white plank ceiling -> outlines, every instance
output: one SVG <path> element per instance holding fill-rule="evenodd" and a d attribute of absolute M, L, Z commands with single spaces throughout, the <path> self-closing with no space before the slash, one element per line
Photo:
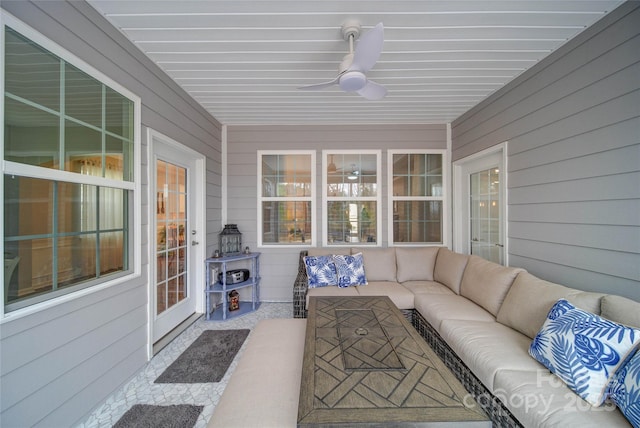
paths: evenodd
<path fill-rule="evenodd" d="M 340 1 L 201 0 L 197 1 L 145 0 L 87 0 L 218 120 L 224 124 L 357 124 L 380 123 L 443 123 L 450 122 L 551 53 L 623 2 L 618 0 L 605 0 L 411 1 L 344 0 Z M 340 32 L 343 21 L 355 18 L 361 22 L 363 33 L 382 21 L 385 39 L 380 59 L 366 77 L 388 88 L 388 94 L 383 100 L 369 101 L 353 93 L 344 93 L 336 86 L 318 92 L 302 91 L 297 87 L 332 80 L 338 73 L 338 65 L 349 49 Z"/>

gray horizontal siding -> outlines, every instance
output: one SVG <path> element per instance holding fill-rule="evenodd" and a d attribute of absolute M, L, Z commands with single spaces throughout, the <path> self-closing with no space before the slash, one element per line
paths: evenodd
<path fill-rule="evenodd" d="M 228 130 L 228 222 L 237 224 L 243 235 L 243 244 L 255 249 L 257 244 L 257 150 L 316 150 L 316 228 L 318 241 L 320 245 L 322 227 L 321 223 L 322 209 L 321 203 L 322 153 L 323 149 L 382 150 L 382 192 L 383 210 L 381 218 L 383 229 L 383 245 L 387 245 L 386 176 L 387 149 L 446 149 L 446 125 L 390 125 L 368 126 L 357 125 L 349 126 L 230 126 Z M 259 248 L 261 252 L 261 299 L 265 301 L 292 301 L 292 284 L 297 273 L 300 248 L 285 248 L 281 249 Z"/>
<path fill-rule="evenodd" d="M 634 289 L 637 285 L 637 281 L 623 278 L 595 271 L 591 269 L 578 268 L 553 261 L 549 261 L 546 257 L 543 259 L 536 259 L 533 255 L 529 256 L 521 256 L 514 254 L 510 254 L 510 263 L 515 266 L 527 266 L 528 271 L 536 272 L 539 277 L 553 278 L 554 282 L 587 291 L 619 295 L 623 296 L 628 295 L 628 291 Z"/>
<path fill-rule="evenodd" d="M 638 6 L 631 2 L 618 8 L 617 12 L 606 16 L 595 26 L 591 27 L 537 65 L 533 67 L 501 90 L 454 122 L 456 144 L 454 148 L 454 160 L 461 158 L 455 153 L 468 144 L 476 145 L 484 143 L 488 147 L 492 145 L 493 134 L 509 133 L 508 137 L 517 136 L 536 128 L 538 124 L 525 120 L 525 124 L 514 124 L 518 119 L 526 118 L 535 111 L 550 112 L 551 104 L 570 96 L 580 96 L 579 92 L 607 76 L 614 74 L 637 62 L 638 42 L 637 17 L 629 10 Z M 606 90 L 594 99 L 586 100 L 587 105 L 597 104 L 600 99 L 612 98 Z M 570 116 L 582 110 L 584 106 L 573 106 L 562 114 L 558 117 Z M 500 122 L 501 126 L 496 129 L 495 122 Z M 491 103 L 491 109 L 486 108 Z"/>
<path fill-rule="evenodd" d="M 142 276 L 127 283 L 104 289 L 20 318 L 3 320 L 0 326 L 0 427 L 42 426 L 71 426 L 83 420 L 115 390 L 134 375 L 147 362 L 148 253 L 149 202 L 146 195 L 147 190 L 148 160 L 146 154 L 146 130 L 150 127 L 207 156 L 207 246 L 213 248 L 220 227 L 221 209 L 220 195 L 221 125 L 214 119 L 99 14 L 85 2 L 47 1 L 2 1 L 2 8 L 26 23 L 140 97 L 142 101 L 142 122 L 141 137 L 142 223 L 133 226 L 142 229 L 141 260 Z"/>
<path fill-rule="evenodd" d="M 509 206 L 519 204 L 544 203 L 550 202 L 579 201 L 615 200 L 624 199 L 636 199 L 640 193 L 640 188 L 631 185 L 640 183 L 640 172 L 635 172 L 624 174 L 585 178 L 584 179 L 559 181 L 515 188 L 509 188 Z M 517 220 L 515 217 L 509 220 Z"/>
<path fill-rule="evenodd" d="M 539 277 L 580 289 L 614 293 L 640 300 L 640 104 L 640 4 L 627 2 L 546 59 L 461 117 L 452 124 L 452 158 L 458 159 L 504 141 L 508 141 L 509 264 L 523 267 Z"/>
<path fill-rule="evenodd" d="M 525 222 L 572 224 L 610 225 L 627 226 L 637 226 L 640 209 L 640 199 L 622 199 L 620 200 L 581 201 L 569 202 L 564 201 L 558 202 L 540 202 L 524 203 L 509 206 L 509 214 L 511 218 L 516 218 L 520 221 Z"/>
<path fill-rule="evenodd" d="M 558 161 L 596 154 L 610 150 L 622 148 L 634 143 L 629 141 L 628 136 L 637 131 L 640 126 L 636 117 L 598 128 L 585 130 L 580 134 L 558 139 L 558 127 L 552 128 L 548 126 L 537 131 L 518 138 L 518 147 L 521 151 L 517 153 L 511 152 L 509 158 L 510 170 L 514 172 L 525 169 L 532 165 L 543 165 L 551 159 Z M 540 146 L 540 141 L 549 142 Z"/>
<path fill-rule="evenodd" d="M 564 159 L 556 157 L 550 162 L 536 165 L 532 163 L 529 167 L 518 170 L 509 169 L 509 183 L 511 188 L 515 188 L 555 182 L 579 180 L 587 178 L 609 176 L 611 172 L 611 165 L 616 165 L 615 174 L 631 174 L 638 171 L 640 167 L 638 160 L 640 160 L 640 145 L 634 144 L 621 148 L 613 149 L 574 158 Z"/>
<path fill-rule="evenodd" d="M 510 224 L 509 235 L 511 239 L 517 239 L 535 242 L 541 242 L 612 251 L 623 252 L 634 254 L 640 253 L 640 229 L 636 226 L 619 226 L 584 224 L 562 223 L 555 222 L 551 223 L 527 222 L 520 221 L 516 222 L 512 221 Z M 629 279 L 634 279 L 633 275 Z"/>

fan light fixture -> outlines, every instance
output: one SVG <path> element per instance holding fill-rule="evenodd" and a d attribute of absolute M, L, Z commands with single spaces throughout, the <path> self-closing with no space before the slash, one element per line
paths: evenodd
<path fill-rule="evenodd" d="M 350 180 L 355 180 L 357 179 L 359 175 L 359 171 L 356 168 L 355 164 L 352 164 L 352 170 L 350 174 L 346 177 Z"/>
<path fill-rule="evenodd" d="M 346 92 L 351 92 L 358 91 L 363 88 L 367 84 L 367 79 L 363 72 L 353 70 L 355 71 L 346 71 L 339 79 L 339 85 L 342 90 Z"/>

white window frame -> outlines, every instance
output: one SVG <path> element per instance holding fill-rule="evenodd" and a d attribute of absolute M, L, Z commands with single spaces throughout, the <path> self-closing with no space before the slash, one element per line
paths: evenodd
<path fill-rule="evenodd" d="M 359 246 L 382 247 L 382 225 L 383 221 L 382 204 L 382 165 L 381 161 L 382 157 L 382 150 L 333 150 L 330 149 L 322 151 L 322 245 L 326 247 L 340 247 Z M 376 155 L 376 196 L 352 198 L 350 197 L 328 197 L 328 191 L 327 172 L 329 155 L 350 155 L 355 154 Z M 328 243 L 328 202 L 335 201 L 351 201 L 349 200 L 362 201 L 375 201 L 377 214 L 376 235 L 376 240 L 375 244 L 364 242 L 338 244 Z"/>
<path fill-rule="evenodd" d="M 129 269 L 116 278 L 110 278 L 87 287 L 6 313 L 4 303 L 0 306 L 0 323 L 44 310 L 131 280 L 141 276 L 141 160 L 140 156 L 141 134 L 141 99 L 136 95 L 53 41 L 5 11 L 0 11 L 0 57 L 5 58 L 5 25 L 11 28 L 78 69 L 119 93 L 133 102 L 134 106 L 133 135 L 134 155 L 133 170 L 133 181 L 122 181 L 84 175 L 58 170 L 23 164 L 4 160 L 4 150 L 0 150 L 0 163 L 2 170 L 0 174 L 0 188 L 4 188 L 4 174 L 13 174 L 25 177 L 80 184 L 111 187 L 126 190 L 132 192 L 132 201 L 129 207 L 129 242 L 126 250 L 130 256 L 129 261 Z M 0 234 L 2 238 L 0 245 L 4 254 L 4 208 L 0 212 Z M 5 80 L 4 67 L 0 71 L 0 92 L 4 100 L 4 84 Z M 4 129 L 4 101 L 0 105 L 0 120 Z M 0 275 L 0 282 L 4 285 L 4 270 Z M 1 288 L 0 297 L 4 301 L 4 287 Z M 4 132 L 0 138 L 4 148 Z"/>
<path fill-rule="evenodd" d="M 316 229 L 316 150 L 257 150 L 257 157 L 257 246 L 260 248 L 306 248 L 315 246 L 317 238 Z M 283 156 L 292 155 L 309 155 L 311 164 L 310 174 L 311 178 L 310 188 L 311 192 L 310 196 L 268 197 L 263 197 L 262 166 L 262 157 L 265 155 L 279 155 Z M 263 215 L 262 206 L 263 202 L 310 202 L 311 210 L 311 237 L 303 243 L 263 243 Z"/>
<path fill-rule="evenodd" d="M 449 168 L 448 151 L 444 149 L 391 149 L 387 151 L 387 183 L 388 205 L 387 217 L 388 221 L 388 246 L 449 246 L 449 191 Z M 418 154 L 438 154 L 442 156 L 442 195 L 438 196 L 393 196 L 393 155 L 405 155 Z M 442 201 L 442 207 L 441 232 L 442 242 L 437 243 L 417 242 L 395 243 L 393 233 L 393 212 L 394 203 L 400 201 Z"/>

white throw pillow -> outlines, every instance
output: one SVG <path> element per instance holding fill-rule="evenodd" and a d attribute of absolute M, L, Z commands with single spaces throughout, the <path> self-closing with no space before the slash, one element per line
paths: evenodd
<path fill-rule="evenodd" d="M 609 397 L 617 406 L 634 427 L 640 427 L 640 352 L 636 351 L 634 355 L 628 362 L 618 370 L 609 387 Z"/>
<path fill-rule="evenodd" d="M 361 253 L 351 255 L 334 255 L 333 258 L 337 272 L 338 286 L 343 288 L 355 285 L 367 285 L 367 280 L 365 275 L 363 258 Z"/>
<path fill-rule="evenodd" d="M 624 364 L 640 342 L 640 330 L 627 327 L 575 307 L 565 299 L 560 299 L 552 307 L 541 329 L 532 342 L 529 351 L 530 355 L 544 365 L 566 383 L 575 393 L 594 406 L 599 406 L 604 402 L 608 385 L 619 367 Z"/>
<path fill-rule="evenodd" d="M 308 279 L 308 287 L 313 288 L 333 285 L 337 285 L 337 276 L 336 267 L 332 255 L 324 255 L 322 256 L 306 256 L 303 258 Z"/>

